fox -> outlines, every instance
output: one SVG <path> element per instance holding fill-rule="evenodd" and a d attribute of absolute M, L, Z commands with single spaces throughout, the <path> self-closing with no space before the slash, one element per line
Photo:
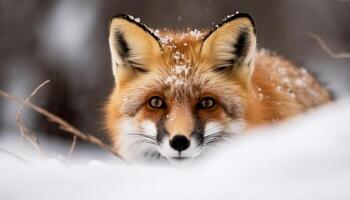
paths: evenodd
<path fill-rule="evenodd" d="M 113 90 L 104 108 L 106 129 L 113 147 L 126 161 L 144 161 L 156 159 L 176 163 L 195 160 L 203 156 L 209 149 L 232 137 L 247 133 L 250 129 L 264 125 L 274 124 L 321 105 L 332 101 L 331 92 L 309 71 L 276 54 L 262 48 L 257 48 L 257 33 L 255 24 L 252 17 L 245 13 L 237 13 L 225 17 L 220 23 L 209 30 L 188 29 L 181 31 L 151 29 L 144 24 L 139 19 L 129 15 L 117 14 L 110 19 L 109 28 L 109 44 L 112 66 L 112 70 L 115 82 Z"/>

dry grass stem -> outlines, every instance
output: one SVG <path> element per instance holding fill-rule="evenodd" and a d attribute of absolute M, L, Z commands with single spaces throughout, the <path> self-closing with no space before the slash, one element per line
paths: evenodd
<path fill-rule="evenodd" d="M 78 137 L 74 135 L 73 138 L 73 140 L 70 148 L 69 151 L 67 158 L 68 162 L 69 161 L 74 150 L 76 144 L 77 138 Z"/>
<path fill-rule="evenodd" d="M 63 119 L 56 115 L 50 112 L 45 109 L 34 104 L 30 102 L 30 98 L 43 86 L 47 83 L 46 81 L 42 84 L 35 90 L 34 91 L 30 97 L 25 100 L 23 100 L 8 93 L 1 90 L 0 91 L 0 96 L 1 96 L 7 99 L 18 103 L 22 105 L 20 110 L 23 110 L 22 106 L 23 107 L 25 106 L 46 117 L 49 121 L 58 125 L 60 129 L 66 132 L 71 134 L 77 138 L 96 145 L 104 149 L 123 160 L 123 159 L 118 153 L 118 152 L 98 138 L 90 134 L 84 133 Z M 39 144 L 36 138 L 37 137 L 31 137 L 34 133 L 30 133 L 30 141 L 34 141 L 35 144 Z M 24 130 L 25 131 L 29 131 L 26 127 L 21 124 L 20 128 Z M 76 142 L 72 141 L 74 142 L 71 147 L 71 151 L 73 151 Z M 23 133 L 26 137 L 28 136 L 26 132 Z M 18 118 L 19 120 L 20 118 L 20 111 L 19 113 Z"/>
<path fill-rule="evenodd" d="M 17 159 L 26 164 L 30 164 L 31 163 L 27 160 L 14 153 L 11 152 L 5 149 L 0 147 L 0 151 Z"/>
<path fill-rule="evenodd" d="M 22 136 L 23 137 L 33 145 L 39 152 L 40 153 L 42 152 L 41 149 L 39 141 L 36 136 L 35 133 L 28 129 L 21 120 L 21 118 L 24 108 L 25 103 L 28 103 L 33 96 L 36 95 L 37 92 L 48 83 L 49 83 L 49 80 L 46 80 L 46 81 L 42 83 L 37 87 L 36 87 L 30 95 L 25 100 L 21 105 L 16 115 L 16 124 Z"/>
<path fill-rule="evenodd" d="M 323 50 L 329 55 L 334 58 L 339 59 L 350 58 L 350 52 L 347 52 L 335 53 L 328 47 L 321 37 L 315 34 L 311 33 L 309 33 L 309 36 L 317 41 Z"/>

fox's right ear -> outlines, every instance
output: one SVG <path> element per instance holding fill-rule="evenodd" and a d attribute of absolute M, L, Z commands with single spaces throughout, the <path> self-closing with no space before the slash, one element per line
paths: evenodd
<path fill-rule="evenodd" d="M 132 72 L 145 72 L 149 71 L 147 64 L 150 63 L 150 59 L 154 58 L 161 55 L 161 48 L 157 37 L 146 28 L 146 26 L 139 22 L 139 20 L 131 16 L 118 14 L 111 18 L 109 26 L 109 44 L 112 58 L 113 72 L 116 79 L 120 71 L 125 70 Z M 119 68 L 124 68 L 120 70 Z"/>

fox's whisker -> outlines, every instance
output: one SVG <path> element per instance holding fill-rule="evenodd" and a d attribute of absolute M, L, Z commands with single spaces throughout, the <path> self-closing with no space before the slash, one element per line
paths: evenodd
<path fill-rule="evenodd" d="M 148 134 L 149 135 L 155 137 L 152 135 L 156 135 L 158 134 L 150 130 L 146 129 L 142 127 L 140 129 L 144 132 Z"/>
<path fill-rule="evenodd" d="M 156 137 L 154 136 L 152 136 L 140 133 L 129 133 L 125 135 L 132 136 L 138 136 L 142 138 L 148 138 L 148 139 L 156 141 Z"/>
<path fill-rule="evenodd" d="M 148 140 L 149 139 L 139 139 L 141 140 L 137 140 L 131 143 L 130 146 L 135 145 L 139 145 L 144 143 L 151 144 L 156 144 L 154 143 L 153 142 Z"/>
<path fill-rule="evenodd" d="M 133 142 L 130 144 L 129 143 L 129 147 L 135 146 L 137 150 L 138 149 L 139 149 L 141 145 L 145 144 L 156 145 L 154 142 L 150 141 L 146 140 L 148 139 L 144 139 L 142 140 L 137 140 Z"/>
<path fill-rule="evenodd" d="M 211 134 L 205 137 L 204 136 L 204 140 L 203 144 L 204 146 L 213 145 L 220 142 L 226 141 L 227 138 L 231 135 L 232 135 L 232 133 L 224 132 L 217 132 L 212 134 Z"/>

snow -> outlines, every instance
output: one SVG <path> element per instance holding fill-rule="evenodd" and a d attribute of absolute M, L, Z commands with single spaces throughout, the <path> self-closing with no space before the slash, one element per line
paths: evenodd
<path fill-rule="evenodd" d="M 134 18 L 135 22 L 140 23 L 141 22 L 140 18 L 135 18 L 135 20 Z"/>
<path fill-rule="evenodd" d="M 188 74 L 191 69 L 191 68 L 184 65 L 176 65 L 174 69 L 175 73 L 178 74 L 182 74 L 184 72 L 186 76 Z"/>
<path fill-rule="evenodd" d="M 174 57 L 175 60 L 179 60 L 181 57 L 180 58 L 181 55 L 179 51 L 176 51 L 173 57 Z"/>
<path fill-rule="evenodd" d="M 180 22 L 182 21 L 182 16 L 178 16 L 177 21 Z"/>
<path fill-rule="evenodd" d="M 27 165 L 10 156 L 0 152 L 0 199 L 106 199 L 220 199 L 267 199 L 271 200 L 290 199 L 306 200 L 315 199 L 350 199 L 350 136 L 349 131 L 350 99 L 343 99 L 336 103 L 316 110 L 274 126 L 269 126 L 254 130 L 249 134 L 237 137 L 232 141 L 215 149 L 200 161 L 188 165 L 175 167 L 159 165 L 129 165 L 113 160 L 102 161 L 97 158 L 87 164 L 81 163 L 68 165 L 57 159 L 40 159 L 26 151 L 22 151 L 23 158 L 38 158 Z M 7 140 L 0 140 L 2 148 Z"/>
<path fill-rule="evenodd" d="M 172 83 L 172 82 L 176 81 L 177 77 L 173 75 L 171 76 L 166 77 L 166 79 L 164 81 L 165 85 L 166 83 L 167 85 Z"/>
<path fill-rule="evenodd" d="M 184 64 L 186 63 L 189 64 L 190 62 L 190 60 L 186 58 L 185 54 L 181 52 L 178 50 L 176 50 L 172 57 L 174 58 L 175 63 L 172 67 L 171 65 L 171 72 L 163 81 L 166 85 L 176 87 L 182 86 L 186 85 L 186 83 L 188 79 L 187 75 L 188 75 L 191 69 L 192 68 Z"/>
<path fill-rule="evenodd" d="M 176 87 L 181 86 L 185 84 L 185 79 L 178 77 L 174 75 L 170 75 L 172 76 L 168 76 L 164 81 L 165 84 L 168 85 L 172 85 Z"/>
<path fill-rule="evenodd" d="M 165 37 L 159 37 L 160 41 L 163 45 L 167 45 L 174 39 L 168 36 L 163 36 Z"/>
<path fill-rule="evenodd" d="M 203 33 L 202 34 L 199 30 L 195 29 L 191 31 L 190 30 L 190 35 L 195 38 L 198 39 L 200 39 L 202 37 Z"/>

